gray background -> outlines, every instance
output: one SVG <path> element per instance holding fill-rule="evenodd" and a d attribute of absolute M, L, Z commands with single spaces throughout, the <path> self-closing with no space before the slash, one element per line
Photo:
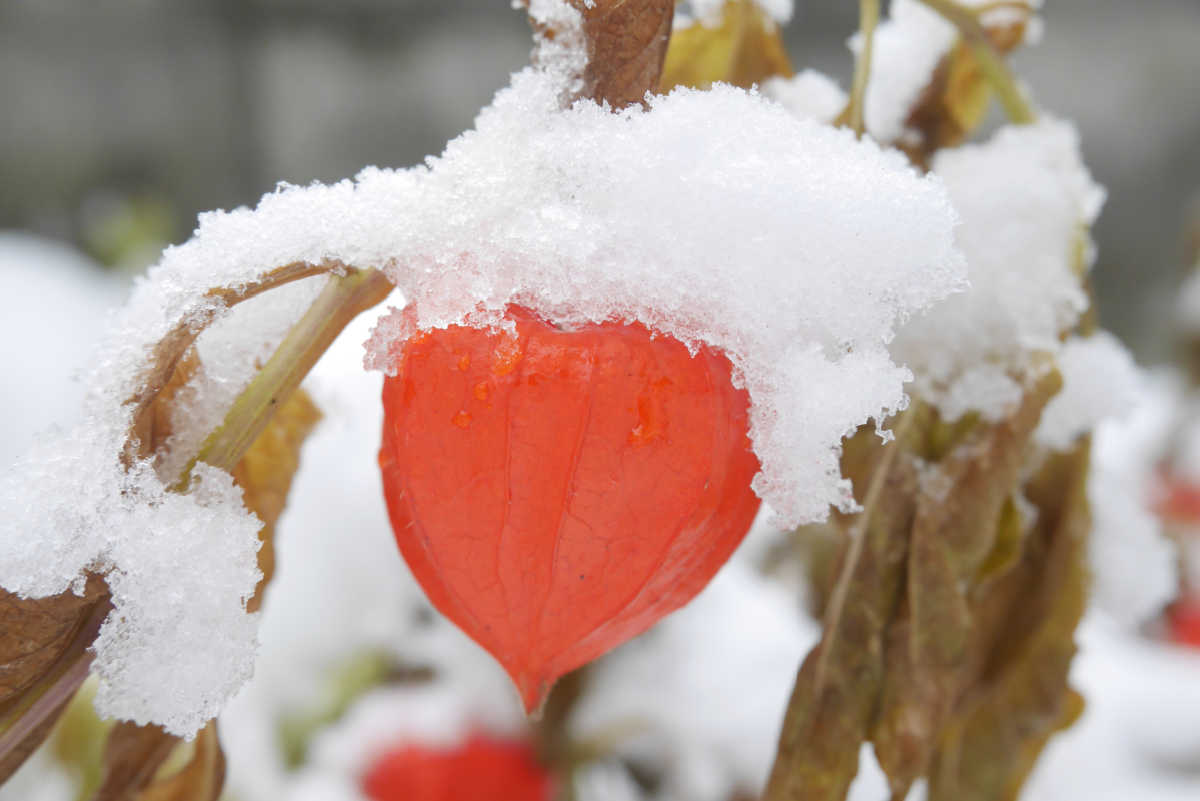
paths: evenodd
<path fill-rule="evenodd" d="M 142 198 L 165 210 L 162 240 L 185 240 L 199 211 L 251 203 L 280 180 L 301 184 L 349 177 L 365 164 L 404 166 L 440 151 L 445 141 L 470 125 L 475 113 L 528 57 L 531 40 L 524 16 L 503 0 L 0 0 L 0 228 L 20 228 L 90 246 L 89 230 L 113 208 Z M 1017 57 L 1016 66 L 1046 107 L 1079 122 L 1088 163 L 1111 195 L 1095 234 L 1101 248 L 1096 280 L 1103 320 L 1150 362 L 1169 357 L 1169 304 L 1185 267 L 1189 228 L 1200 224 L 1200 0 L 1046 0 L 1046 39 Z M 847 84 L 852 62 L 842 43 L 857 25 L 857 3 L 847 0 L 797 0 L 797 14 L 785 33 L 794 63 L 827 71 Z"/>

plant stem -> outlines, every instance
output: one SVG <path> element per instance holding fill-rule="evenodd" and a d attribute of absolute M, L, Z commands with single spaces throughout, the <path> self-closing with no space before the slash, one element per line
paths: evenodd
<path fill-rule="evenodd" d="M 1011 121 L 1017 124 L 1028 124 L 1035 121 L 1036 116 L 1002 57 L 992 43 L 975 10 L 963 6 L 954 0 L 919 0 L 956 27 L 964 41 L 971 49 L 982 71 Z"/>
<path fill-rule="evenodd" d="M 192 470 L 198 461 L 231 471 L 265 427 L 278 407 L 286 400 L 337 336 L 355 316 L 382 301 L 393 287 L 378 270 L 352 270 L 346 274 L 333 276 L 312 305 L 290 331 L 266 364 L 234 402 L 220 426 L 211 433 L 172 488 L 180 492 L 187 488 Z"/>
<path fill-rule="evenodd" d="M 849 102 L 845 114 L 845 122 L 860 139 L 865 131 L 864 109 L 865 105 L 865 95 L 869 79 L 873 54 L 874 36 L 880 15 L 880 7 L 879 0 L 860 0 L 860 24 L 861 46 L 856 60 Z"/>

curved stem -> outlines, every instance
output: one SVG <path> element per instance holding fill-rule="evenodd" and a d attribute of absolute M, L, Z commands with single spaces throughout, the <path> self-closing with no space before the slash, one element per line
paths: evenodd
<path fill-rule="evenodd" d="M 391 283 L 377 270 L 354 270 L 343 275 L 334 275 L 311 306 L 291 330 L 263 368 L 237 398 L 227 413 L 221 425 L 210 434 L 172 488 L 178 491 L 186 489 L 196 462 L 204 462 L 228 471 L 233 469 L 270 420 L 277 408 L 286 400 L 333 341 L 354 317 L 382 301 L 392 289 Z"/>

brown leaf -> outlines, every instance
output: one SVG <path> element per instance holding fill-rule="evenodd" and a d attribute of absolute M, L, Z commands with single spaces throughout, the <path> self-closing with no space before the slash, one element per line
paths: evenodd
<path fill-rule="evenodd" d="M 0 714 L 6 713 L 20 696 L 46 674 L 61 657 L 97 604 L 107 597 L 107 588 L 102 579 L 94 575 L 89 577 L 82 596 L 69 591 L 59 595 L 37 599 L 25 599 L 0 588 L 0 661 Z"/>
<path fill-rule="evenodd" d="M 996 546 L 1004 509 L 1017 487 L 1029 441 L 1046 403 L 1062 383 L 1056 373 L 1051 373 L 1029 390 L 1014 417 L 1000 423 L 976 428 L 933 469 L 939 472 L 929 480 L 917 503 L 908 557 L 904 614 L 892 625 L 887 637 L 886 670 L 880 710 L 872 734 L 877 757 L 888 777 L 893 795 L 903 798 L 914 781 L 927 770 L 944 726 L 971 677 L 970 640 L 977 634 L 969 601 L 971 584 Z"/>
<path fill-rule="evenodd" d="M 674 13 L 674 0 L 594 0 L 589 9 L 583 0 L 570 0 L 584 14 L 584 30 L 588 45 L 588 65 L 584 75 L 585 95 L 599 102 L 608 102 L 615 110 L 643 102 L 645 95 L 657 87 L 668 45 Z"/>
<path fill-rule="evenodd" d="M 104 756 L 104 778 L 91 801 L 128 801 L 152 782 L 159 769 L 179 743 L 181 739 L 167 733 L 159 726 L 142 726 L 128 722 L 119 722 L 110 732 Z"/>
<path fill-rule="evenodd" d="M 658 90 L 665 93 L 678 86 L 706 89 L 718 81 L 748 88 L 773 76 L 791 77 L 793 70 L 781 39 L 779 26 L 752 0 L 730 0 L 724 7 L 720 25 L 710 28 L 698 23 L 672 34 Z"/>
<path fill-rule="evenodd" d="M 986 615 L 986 629 L 995 633 L 981 679 L 968 692 L 950 724 L 930 775 L 930 801 L 1004 801 L 1015 798 L 1051 734 L 1073 722 L 1081 712 L 1082 700 L 1067 687 L 1070 664 L 1075 652 L 1074 633 L 1086 605 L 1086 537 L 1091 525 L 1086 494 L 1089 444 L 1085 441 L 1072 452 L 1053 456 L 1025 491 L 1039 512 L 1022 564 L 1001 582 L 1006 584 L 979 601 L 978 606 L 990 605 L 1003 612 Z"/>
<path fill-rule="evenodd" d="M 216 721 L 212 721 L 197 735 L 190 759 L 179 771 L 156 780 L 137 797 L 137 801 L 216 801 L 221 793 L 225 777 L 225 758 L 218 738 Z"/>
<path fill-rule="evenodd" d="M 104 757 L 104 779 L 91 801 L 216 801 L 224 783 L 225 763 L 214 720 L 197 734 L 194 744 L 189 744 L 156 726 L 140 726 L 126 722 L 118 723 L 110 733 Z M 179 769 L 167 771 L 166 767 L 181 753 L 189 748 L 191 752 L 186 762 Z"/>
<path fill-rule="evenodd" d="M 86 676 L 91 657 L 87 650 L 111 607 L 106 585 L 99 577 L 89 576 L 82 597 L 69 592 L 43 599 L 23 599 L 0 589 L 0 685 L 0 783 L 6 780 L 44 740 Z"/>
<path fill-rule="evenodd" d="M 294 475 L 299 466 L 301 446 L 322 415 L 306 392 L 298 388 L 276 413 L 242 458 L 232 473 L 235 481 L 243 490 L 244 505 L 264 523 L 259 535 L 262 545 L 258 553 L 259 568 L 263 575 L 246 609 L 253 613 L 261 606 L 262 594 L 273 573 L 274 565 L 274 527 L 284 508 Z"/>
<path fill-rule="evenodd" d="M 583 86 L 578 96 L 609 104 L 614 110 L 643 102 L 646 92 L 652 92 L 658 84 L 670 35 L 674 12 L 674 0 L 566 0 L 583 16 L 583 30 L 587 52 L 587 63 L 582 77 Z M 550 39 L 560 36 L 562 32 L 542 27 L 535 22 L 537 36 Z M 528 0 L 521 0 L 522 5 L 528 5 Z"/>
<path fill-rule="evenodd" d="M 864 429 L 846 443 L 842 469 L 865 495 L 859 499 L 866 509 L 859 515 L 841 518 L 844 525 L 856 527 L 847 537 L 837 583 L 827 603 L 822 640 L 802 663 L 784 721 L 777 755 L 763 801 L 832 801 L 843 798 L 857 770 L 859 751 L 873 716 L 883 678 L 883 634 L 899 603 L 917 485 L 915 466 L 902 451 L 913 446 L 902 432 L 891 445 L 882 445 L 872 429 Z"/>

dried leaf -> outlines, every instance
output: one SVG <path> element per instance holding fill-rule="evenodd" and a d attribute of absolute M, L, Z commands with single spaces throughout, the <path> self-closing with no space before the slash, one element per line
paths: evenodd
<path fill-rule="evenodd" d="M 61 657 L 97 604 L 107 597 L 107 587 L 98 576 L 90 576 L 81 596 L 69 591 L 56 596 L 38 599 L 23 599 L 0 588 L 0 660 L 0 713 L 6 713 L 23 693 L 44 676 Z"/>
<path fill-rule="evenodd" d="M 583 16 L 583 30 L 587 51 L 587 63 L 582 77 L 583 87 L 578 96 L 608 103 L 614 110 L 643 102 L 646 94 L 653 91 L 658 84 L 669 39 L 674 15 L 674 0 L 566 0 Z M 533 23 L 538 36 L 553 40 L 561 32 Z M 516 0 L 522 5 L 528 6 L 528 0 Z"/>
<path fill-rule="evenodd" d="M 901 433 L 893 444 L 882 445 L 873 431 L 865 428 L 847 442 L 842 469 L 866 495 L 858 500 L 866 507 L 860 515 L 842 519 L 843 525 L 860 527 L 848 537 L 839 573 L 844 586 L 834 590 L 826 607 L 823 639 L 803 661 L 785 717 L 776 759 L 764 797 L 765 801 L 831 801 L 844 798 L 857 769 L 860 747 L 868 732 L 883 681 L 883 635 L 899 603 L 917 487 L 916 468 L 902 451 L 913 446 L 909 437 Z M 862 539 L 857 553 L 853 538 Z"/>
<path fill-rule="evenodd" d="M 588 66 L 584 76 L 586 96 L 600 102 L 607 102 L 615 109 L 642 102 L 647 92 L 652 92 L 658 84 L 667 50 L 674 13 L 674 0 L 591 0 L 591 8 L 582 0 L 571 0 L 584 13 L 584 28 L 589 50 Z"/>
<path fill-rule="evenodd" d="M 119 722 L 110 732 L 104 755 L 104 779 L 91 801 L 128 801 L 153 781 L 159 769 L 182 740 L 167 733 L 159 726 L 141 726 L 128 722 Z"/>
<path fill-rule="evenodd" d="M 86 675 L 91 656 L 87 651 L 111 607 L 106 585 L 99 577 L 89 576 L 82 596 L 69 592 L 43 599 L 23 599 L 0 589 L 0 694 L 0 783 L 7 779 L 45 739 Z"/>
<path fill-rule="evenodd" d="M 116 724 L 110 733 L 104 757 L 104 780 L 91 801 L 216 801 L 224 784 L 225 762 L 213 720 L 196 735 L 194 743 L 187 743 L 155 726 L 140 726 L 125 722 Z"/>
<path fill-rule="evenodd" d="M 263 592 L 274 571 L 274 527 L 284 508 L 294 475 L 299 466 L 300 451 L 304 441 L 321 418 L 320 412 L 306 392 L 298 388 L 276 413 L 242 458 L 232 473 L 235 481 L 243 490 L 244 505 L 264 523 L 259 535 L 262 545 L 258 553 L 258 566 L 263 575 L 246 609 L 252 613 L 260 608 Z"/>
<path fill-rule="evenodd" d="M 773 76 L 792 77 L 793 70 L 781 39 L 779 26 L 752 0 L 731 0 L 725 4 L 720 25 L 713 27 L 696 24 L 673 33 L 658 89 L 665 93 L 678 86 L 706 89 L 718 81 L 748 88 Z"/>
<path fill-rule="evenodd" d="M 221 793 L 225 777 L 225 758 L 218 738 L 216 721 L 211 721 L 196 737 L 189 760 L 181 769 L 167 776 L 158 778 L 137 796 L 137 801 L 216 801 Z"/>
<path fill-rule="evenodd" d="M 960 144 L 981 124 L 987 112 L 992 95 L 991 88 L 972 48 L 961 39 L 942 59 L 907 119 L 906 126 L 920 134 L 917 145 L 903 145 L 917 164 L 925 164 L 936 150 Z M 984 30 L 999 54 L 1008 54 L 1023 41 L 1026 25 L 1024 20 L 999 26 L 990 26 Z"/>
<path fill-rule="evenodd" d="M 1025 491 L 1039 512 L 1022 565 L 1007 582 L 1010 586 L 999 595 L 1005 615 L 995 615 L 993 650 L 980 682 L 969 691 L 947 732 L 930 776 L 930 801 L 1003 801 L 1016 798 L 1039 753 L 1054 732 L 1070 724 L 1080 714 L 1082 702 L 1067 686 L 1070 663 L 1075 653 L 1074 633 L 1086 605 L 1086 539 L 1090 524 L 1086 492 L 1089 447 L 1086 441 L 1073 452 L 1052 457 Z"/>
<path fill-rule="evenodd" d="M 887 634 L 886 671 L 880 711 L 872 733 L 876 754 L 895 796 L 904 797 L 914 780 L 926 772 L 938 743 L 942 729 L 971 678 L 970 639 L 977 634 L 969 604 L 970 584 L 996 546 L 1003 510 L 1017 486 L 1027 445 L 1045 404 L 1062 383 L 1056 373 L 1050 373 L 1027 392 L 1022 405 L 1010 420 L 976 429 L 935 468 L 941 475 L 928 480 L 917 504 L 908 559 L 904 613 Z"/>

